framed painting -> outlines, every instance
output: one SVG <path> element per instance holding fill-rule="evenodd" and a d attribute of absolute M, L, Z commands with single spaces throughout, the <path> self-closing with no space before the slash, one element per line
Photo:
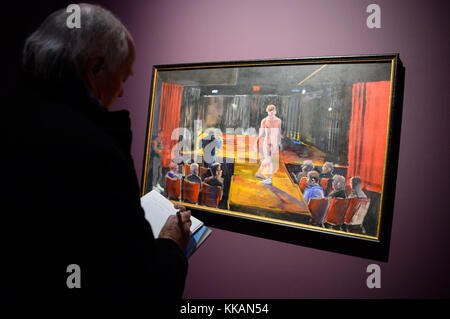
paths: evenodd
<path fill-rule="evenodd" d="M 154 66 L 153 71 L 142 182 L 142 195 L 154 190 L 187 207 L 209 226 L 291 243 L 378 260 L 387 260 L 395 189 L 402 100 L 403 68 L 398 54 L 252 61 L 242 61 Z"/>

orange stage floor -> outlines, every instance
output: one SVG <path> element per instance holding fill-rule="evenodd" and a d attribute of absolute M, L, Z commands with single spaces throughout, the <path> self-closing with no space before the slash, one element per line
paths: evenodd
<path fill-rule="evenodd" d="M 221 135 L 223 142 L 222 147 L 216 149 L 216 154 L 218 162 L 226 162 L 226 159 L 233 159 L 234 165 L 234 173 L 231 179 L 227 207 L 230 210 L 237 212 L 248 213 L 271 218 L 298 221 L 299 220 L 307 220 L 310 215 L 307 204 L 298 185 L 295 184 L 290 176 L 285 164 L 300 164 L 309 159 L 317 166 L 323 165 L 326 154 L 311 146 L 306 146 L 310 151 L 310 156 L 306 158 L 299 157 L 297 154 L 289 150 L 284 150 L 279 153 L 279 169 L 273 176 L 271 185 L 260 184 L 261 179 L 256 178 L 255 174 L 259 167 L 260 163 L 260 159 L 259 152 L 253 148 L 254 142 L 254 137 L 237 135 L 227 136 Z M 189 153 L 192 155 L 202 156 L 202 150 L 198 148 Z"/>
<path fill-rule="evenodd" d="M 256 178 L 255 174 L 259 167 L 259 163 L 249 163 L 245 164 L 235 164 L 234 171 L 231 182 L 228 205 L 230 210 L 257 214 L 261 212 L 268 212 L 281 214 L 290 213 L 310 216 L 307 204 L 299 188 L 290 178 L 284 164 L 280 163 L 279 170 L 272 176 L 272 185 L 266 185 L 259 183 L 261 179 Z"/>

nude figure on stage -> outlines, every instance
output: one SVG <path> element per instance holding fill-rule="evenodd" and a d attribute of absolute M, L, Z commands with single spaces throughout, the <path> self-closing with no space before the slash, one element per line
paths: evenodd
<path fill-rule="evenodd" d="M 268 116 L 264 118 L 261 122 L 259 133 L 253 148 L 257 149 L 257 144 L 264 134 L 265 135 L 262 149 L 263 157 L 261 164 L 255 176 L 264 180 L 259 183 L 267 185 L 272 185 L 272 176 L 278 169 L 279 149 L 281 146 L 281 119 L 275 116 L 276 112 L 276 105 L 268 105 L 266 109 Z"/>

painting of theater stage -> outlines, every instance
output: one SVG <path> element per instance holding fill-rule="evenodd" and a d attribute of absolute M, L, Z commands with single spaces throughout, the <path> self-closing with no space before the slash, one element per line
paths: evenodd
<path fill-rule="evenodd" d="M 340 58 L 303 59 L 154 66 L 149 113 L 142 194 L 155 190 L 174 201 L 200 212 L 213 212 L 309 229 L 341 233 L 357 237 L 378 238 L 382 212 L 382 201 L 388 152 L 394 57 Z"/>

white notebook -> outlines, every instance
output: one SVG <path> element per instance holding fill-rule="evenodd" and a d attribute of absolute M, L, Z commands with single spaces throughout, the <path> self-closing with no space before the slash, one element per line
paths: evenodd
<path fill-rule="evenodd" d="M 157 238 L 168 217 L 172 215 L 176 214 L 177 210 L 174 208 L 174 204 L 158 192 L 154 190 L 141 197 L 141 205 L 144 210 L 146 219 L 148 220 L 151 225 L 153 232 L 155 238 Z M 193 234 L 199 229 L 203 226 L 203 222 L 199 220 L 193 216 L 191 216 L 191 220 L 192 224 L 190 229 Z"/>

